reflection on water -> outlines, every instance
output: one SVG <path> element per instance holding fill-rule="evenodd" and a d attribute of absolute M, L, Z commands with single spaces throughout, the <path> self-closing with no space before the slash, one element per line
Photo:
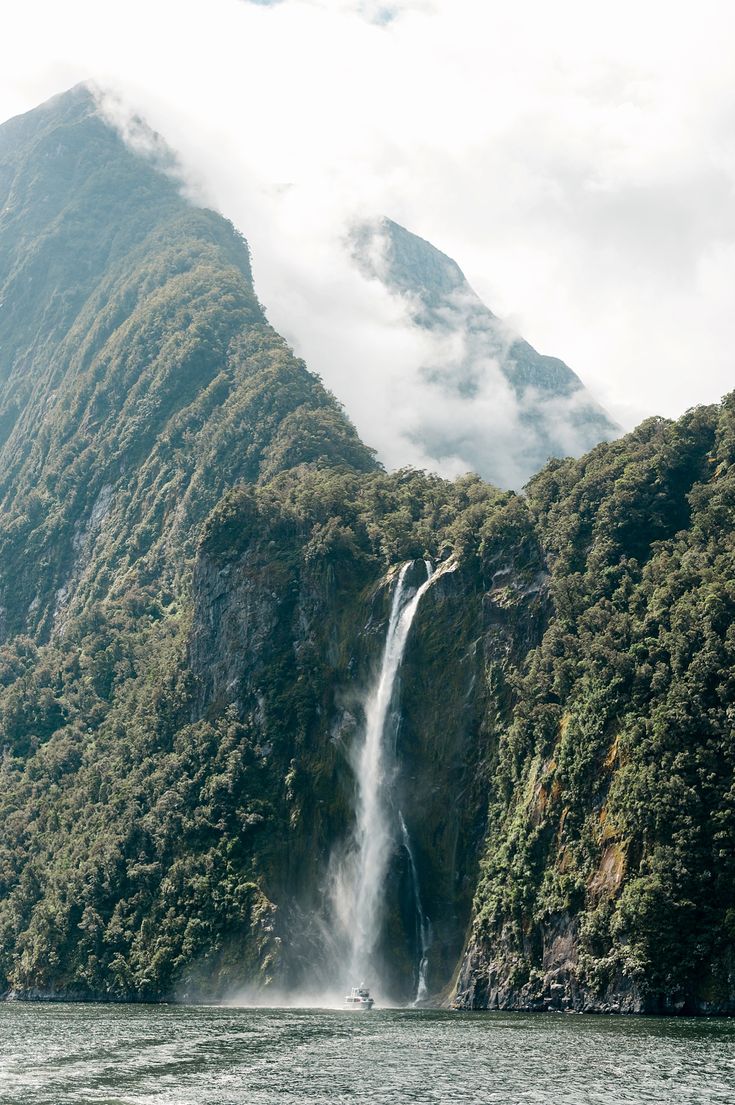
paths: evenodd
<path fill-rule="evenodd" d="M 371 1105 L 473 1103 L 515 1105 L 735 1105 L 735 1022 L 723 1020 L 611 1018 L 556 1015 L 470 1014 L 401 1010 L 356 1014 L 333 1011 L 164 1006 L 18 1005 L 0 1005 L 0 1105 L 292 1105 L 370 1101 Z"/>

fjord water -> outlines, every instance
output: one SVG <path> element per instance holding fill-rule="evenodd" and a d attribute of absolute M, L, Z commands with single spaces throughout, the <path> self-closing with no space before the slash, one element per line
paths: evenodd
<path fill-rule="evenodd" d="M 340 1105 L 347 1102 L 369 1102 L 373 1105 L 474 1103 L 516 1105 L 729 1105 L 735 1100 L 735 1021 L 482 1013 L 460 1014 L 421 1010 L 385 1010 L 361 1015 L 336 1011 L 167 1006 L 104 1006 L 57 1004 L 0 1004 L 0 1105 L 303 1105 Z"/>

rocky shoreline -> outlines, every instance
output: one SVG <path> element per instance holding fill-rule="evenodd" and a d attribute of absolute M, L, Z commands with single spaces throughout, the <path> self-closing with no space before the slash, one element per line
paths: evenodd
<path fill-rule="evenodd" d="M 571 976 L 550 975 L 539 982 L 514 989 L 500 982 L 496 973 L 491 970 L 487 976 L 462 977 L 455 996 L 448 1002 L 426 1002 L 421 1005 L 425 1009 L 443 1008 L 456 1012 L 493 1012 L 606 1015 L 610 1016 L 717 1017 L 735 1017 L 735 1001 L 731 1000 L 720 1004 L 667 999 L 664 995 L 644 995 L 629 981 L 626 988 L 611 989 L 602 995 L 595 995 Z M 212 1003 L 204 999 L 130 995 L 120 996 L 96 992 L 31 990 L 11 990 L 0 994 L 0 1003 L 24 1003 L 125 1005 L 207 1005 Z"/>
<path fill-rule="evenodd" d="M 462 963 L 454 995 L 449 1004 L 451 1009 L 471 1011 L 500 1011 L 624 1015 L 675 1016 L 735 1016 L 735 995 L 731 978 L 726 979 L 723 996 L 712 999 L 681 993 L 677 994 L 647 993 L 630 978 L 620 973 L 602 994 L 582 984 L 572 964 L 554 965 L 533 974 L 530 980 L 519 986 L 511 984 L 507 963 L 487 958 L 478 947 L 469 950 Z"/>

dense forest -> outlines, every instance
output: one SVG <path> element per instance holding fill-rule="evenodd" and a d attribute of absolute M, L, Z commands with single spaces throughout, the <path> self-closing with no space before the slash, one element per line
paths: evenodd
<path fill-rule="evenodd" d="M 580 461 L 550 464 L 529 486 L 527 504 L 546 559 L 553 616 L 541 642 L 516 677 L 514 709 L 499 742 L 490 800 L 490 826 L 466 971 L 467 1001 L 546 1005 L 600 1003 L 613 1009 L 733 1009 L 735 814 L 733 719 L 735 658 L 732 512 L 735 505 L 735 402 L 730 398 L 719 408 L 695 409 L 675 424 L 653 419 L 617 443 L 598 448 Z"/>
<path fill-rule="evenodd" d="M 354 796 L 349 751 L 360 736 L 362 692 L 376 670 L 398 566 L 412 560 L 451 564 L 416 613 L 400 679 L 397 788 L 434 934 L 428 973 L 432 1000 L 474 1007 L 734 1011 L 735 791 L 733 786 L 735 402 L 694 410 L 675 423 L 656 419 L 578 459 L 551 460 L 519 495 L 468 475 L 451 482 L 412 469 L 386 474 L 338 404 L 271 328 L 253 289 L 247 246 L 226 220 L 181 198 L 166 151 L 136 155 L 98 114 L 90 92 L 80 88 L 0 128 L 0 743 L 0 994 L 129 1000 L 218 996 L 244 987 L 329 982 L 330 954 L 322 907 L 332 848 L 350 830 Z M 405 855 L 397 848 L 389 869 L 382 949 L 398 999 L 412 993 L 417 951 Z"/>

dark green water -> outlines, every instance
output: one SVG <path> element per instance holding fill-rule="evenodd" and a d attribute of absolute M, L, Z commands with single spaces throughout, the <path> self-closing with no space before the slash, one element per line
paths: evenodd
<path fill-rule="evenodd" d="M 642 1103 L 694 1105 L 735 1105 L 735 1022 L 722 1020 L 596 1018 L 558 1015 L 455 1014 L 396 1010 L 359 1014 L 310 1010 L 258 1010 L 205 1007 L 125 1007 L 30 1004 L 0 1006 L 0 1104 L 5 1105 L 233 1105 L 353 1103 L 479 1103 L 566 1105 Z"/>

